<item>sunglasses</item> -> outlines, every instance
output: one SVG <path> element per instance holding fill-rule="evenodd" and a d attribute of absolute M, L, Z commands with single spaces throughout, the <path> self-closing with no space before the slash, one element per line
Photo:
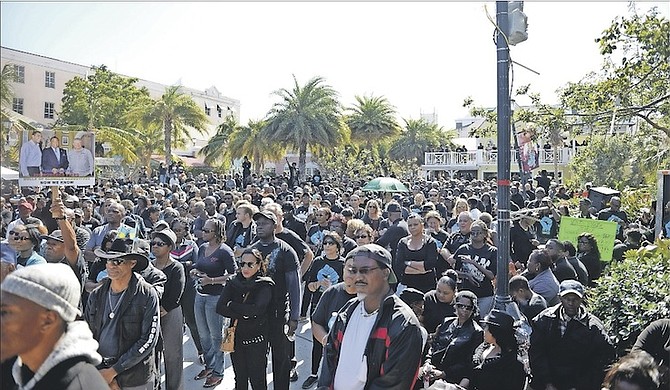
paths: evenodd
<path fill-rule="evenodd" d="M 358 235 L 360 236 L 355 236 L 356 239 L 366 239 L 371 237 L 368 235 Z"/>
<path fill-rule="evenodd" d="M 123 259 L 107 259 L 106 261 L 109 265 L 110 263 L 116 266 L 120 266 L 120 265 L 125 263 L 125 260 Z"/>
<path fill-rule="evenodd" d="M 375 206 L 369 206 L 368 209 L 377 209 L 377 207 Z"/>
<path fill-rule="evenodd" d="M 336 243 L 332 241 L 325 241 L 323 244 L 324 246 L 329 245 L 336 245 Z"/>
<path fill-rule="evenodd" d="M 23 241 L 31 239 L 28 237 L 19 236 L 17 233 L 12 239 L 16 241 Z"/>
<path fill-rule="evenodd" d="M 152 241 L 150 244 L 153 246 L 162 247 L 167 246 L 168 244 L 168 243 L 160 241 Z"/>
<path fill-rule="evenodd" d="M 581 244 L 589 244 L 590 242 L 586 240 L 579 240 L 578 243 Z"/>
<path fill-rule="evenodd" d="M 482 231 L 471 231 L 470 234 L 472 236 L 484 235 L 485 233 Z"/>
<path fill-rule="evenodd" d="M 352 274 L 354 275 L 359 274 L 363 275 L 367 275 L 370 271 L 375 270 L 381 268 L 379 267 L 366 267 L 358 268 L 354 267 L 350 267 L 346 270 Z"/>
<path fill-rule="evenodd" d="M 248 267 L 246 268 L 251 268 L 256 267 L 254 266 L 258 264 L 258 262 L 240 262 L 240 266 L 241 268 Z"/>
<path fill-rule="evenodd" d="M 462 309 L 467 311 L 471 311 L 473 310 L 473 306 L 469 305 L 462 304 L 460 303 L 456 303 L 454 306 L 459 309 Z"/>
<path fill-rule="evenodd" d="M 214 231 L 215 230 L 203 229 L 202 232 L 205 233 L 213 233 Z"/>

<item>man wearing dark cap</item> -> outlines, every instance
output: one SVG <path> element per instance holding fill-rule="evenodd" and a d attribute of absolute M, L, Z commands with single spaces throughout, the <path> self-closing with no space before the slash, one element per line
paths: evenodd
<path fill-rule="evenodd" d="M 107 388 L 107 384 L 95 367 L 102 361 L 97 351 L 98 345 L 85 321 L 76 321 L 81 293 L 78 281 L 66 265 L 60 264 L 41 264 L 20 269 L 9 274 L 0 286 L 2 313 L 0 320 L 0 359 L 3 363 L 2 389 L 13 389 L 16 384 L 22 389 L 45 390 L 82 390 Z M 12 370 L 11 377 L 5 376 L 5 368 Z"/>
<path fill-rule="evenodd" d="M 584 285 L 575 280 L 565 280 L 560 284 L 559 293 L 561 303 L 545 310 L 533 319 L 533 330 L 531 334 L 529 354 L 531 371 L 533 375 L 531 385 L 534 390 L 599 389 L 603 381 L 606 368 L 613 362 L 615 355 L 614 348 L 601 321 L 586 310 L 583 304 L 585 293 Z"/>
<path fill-rule="evenodd" d="M 392 261 L 391 253 L 377 244 L 368 244 L 356 248 L 348 254 L 347 259 L 353 260 L 347 271 L 352 274 L 359 299 L 349 301 L 340 311 L 328 335 L 319 386 L 337 389 L 391 388 L 398 389 L 410 389 L 414 386 L 420 364 L 423 345 L 421 326 L 412 309 L 393 293 L 390 285 L 397 283 L 397 279 L 391 267 Z"/>
<path fill-rule="evenodd" d="M 268 210 L 254 213 L 253 218 L 256 224 L 256 236 L 259 240 L 252 244 L 250 248 L 259 250 L 268 261 L 267 276 L 271 277 L 275 283 L 275 287 L 269 315 L 270 329 L 269 340 L 272 351 L 273 383 L 276 389 L 288 389 L 290 384 L 292 346 L 291 341 L 294 337 L 297 327 L 300 309 L 300 282 L 298 257 L 295 251 L 285 242 L 275 237 L 275 230 L 277 223 L 277 216 Z"/>
<path fill-rule="evenodd" d="M 283 212 L 284 218 L 283 222 L 284 226 L 292 231 L 298 235 L 303 241 L 306 240 L 307 235 L 307 231 L 305 222 L 300 220 L 296 219 L 294 213 L 295 209 L 293 203 L 289 201 L 282 203 L 281 207 Z"/>
<path fill-rule="evenodd" d="M 96 339 L 100 344 L 98 351 L 103 358 L 103 362 L 98 368 L 111 388 L 153 389 L 156 372 L 154 353 L 160 329 L 159 318 L 159 299 L 155 289 L 136 273 L 148 267 L 149 261 L 147 256 L 135 249 L 132 240 L 117 239 L 112 242 L 110 250 L 106 252 L 100 249 L 95 249 L 95 255 L 107 261 L 106 267 L 108 278 L 102 285 L 91 293 L 85 313 L 85 317 Z"/>

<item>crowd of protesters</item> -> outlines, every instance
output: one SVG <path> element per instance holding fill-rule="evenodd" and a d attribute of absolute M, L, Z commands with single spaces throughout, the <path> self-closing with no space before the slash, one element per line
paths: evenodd
<path fill-rule="evenodd" d="M 471 179 L 408 180 L 411 194 L 361 191 L 365 179 L 344 177 L 329 181 L 317 172 L 309 181 L 298 182 L 297 169 L 285 176 L 255 176 L 247 166 L 241 175 L 191 174 L 176 164 L 134 183 L 121 179 L 106 180 L 95 187 L 52 189 L 11 188 L 2 196 L 2 306 L 2 388 L 56 388 L 44 383 L 61 334 L 79 337 L 95 347 L 76 360 L 83 365 L 60 369 L 72 383 L 57 388 L 91 388 L 86 383 L 106 382 L 111 389 L 157 389 L 164 373 L 166 389 L 184 389 L 182 330 L 187 328 L 203 367 L 196 377 L 207 389 L 221 384 L 227 355 L 232 361 L 237 389 L 267 389 L 266 368 L 271 354 L 274 389 L 286 389 L 296 380 L 295 332 L 299 322 L 311 321 L 313 344 L 309 365 L 312 369 L 301 388 L 478 389 L 656 389 L 666 382 L 670 334 L 667 323 L 655 324 L 643 336 L 659 343 L 638 340 L 638 350 L 617 362 L 612 341 L 601 321 L 586 310 L 587 287 L 593 286 L 609 264 L 601 258 L 596 238 L 586 231 L 574 242 L 557 240 L 562 216 L 616 221 L 619 227 L 612 261 L 622 260 L 624 252 L 653 240 L 654 218 L 645 207 L 634 216 L 621 211 L 621 199 L 613 196 L 601 211 L 592 206 L 586 190 L 572 193 L 543 174 L 528 183 L 513 182 L 510 193 L 514 218 L 510 233 L 509 292 L 532 327 L 528 365 L 521 361 L 512 317 L 493 308 L 497 268 L 496 181 Z M 23 299 L 49 311 L 59 307 L 57 326 L 49 336 L 20 342 L 13 339 L 53 320 L 46 314 L 33 323 L 22 322 L 23 330 L 13 328 Z M 234 329 L 233 351 L 221 349 L 229 335 L 223 329 Z M 33 274 L 30 269 L 54 263 L 65 265 Z M 35 283 L 43 283 L 49 292 L 32 293 Z M 579 210 L 567 208 L 570 198 L 579 198 Z M 35 360 L 34 349 L 39 349 L 44 357 Z"/>

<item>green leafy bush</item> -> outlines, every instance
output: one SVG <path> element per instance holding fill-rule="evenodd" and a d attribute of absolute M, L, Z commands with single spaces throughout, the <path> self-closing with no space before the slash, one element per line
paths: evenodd
<path fill-rule="evenodd" d="M 623 262 L 612 262 L 605 273 L 597 283 L 596 287 L 589 289 L 589 310 L 595 315 L 602 320 L 605 326 L 615 343 L 619 356 L 623 355 L 631 347 L 642 330 L 652 321 L 663 318 L 670 318 L 670 240 L 657 240 L 654 245 L 639 249 L 626 252 Z"/>

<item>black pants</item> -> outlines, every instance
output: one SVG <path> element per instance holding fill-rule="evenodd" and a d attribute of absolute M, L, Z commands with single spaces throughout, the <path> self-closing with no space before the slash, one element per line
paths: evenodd
<path fill-rule="evenodd" d="M 272 353 L 273 381 L 274 389 L 279 390 L 289 390 L 289 382 L 291 366 L 292 345 L 287 338 L 284 332 L 284 318 L 271 318 L 270 323 L 269 340 Z"/>
<path fill-rule="evenodd" d="M 231 359 L 235 375 L 235 390 L 247 390 L 249 381 L 253 390 L 267 390 L 267 378 L 266 373 L 267 363 L 268 341 L 265 340 L 261 342 L 247 345 L 240 345 L 241 343 L 236 341 L 235 352 L 230 354 Z"/>
<path fill-rule="evenodd" d="M 313 293 L 308 289 L 306 285 L 305 285 L 302 296 L 300 316 L 302 317 L 306 317 L 307 313 L 311 306 L 312 298 Z"/>
<path fill-rule="evenodd" d="M 194 311 L 194 303 L 196 291 L 195 290 L 194 281 L 189 277 L 187 277 L 185 289 L 182 296 L 181 305 L 185 321 L 189 329 L 198 354 L 203 354 L 203 349 L 201 343 L 199 334 L 196 323 Z"/>
<path fill-rule="evenodd" d="M 313 338 L 312 341 L 311 367 L 311 375 L 317 375 L 320 365 L 323 353 L 323 346 L 320 342 Z"/>

